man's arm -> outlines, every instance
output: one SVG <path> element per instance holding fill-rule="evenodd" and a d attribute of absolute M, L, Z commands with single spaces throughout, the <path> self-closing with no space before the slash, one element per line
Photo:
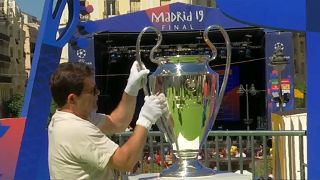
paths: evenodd
<path fill-rule="evenodd" d="M 129 138 L 127 142 L 116 150 L 114 154 L 109 161 L 109 165 L 116 169 L 123 171 L 128 171 L 132 169 L 139 159 L 145 145 L 148 133 L 148 131 L 151 127 L 160 117 L 166 110 L 166 103 L 160 100 L 160 97 L 156 96 L 148 96 L 145 98 L 145 102 L 140 112 L 139 117 L 136 123 L 137 124 L 134 130 L 133 135 Z"/>
<path fill-rule="evenodd" d="M 107 117 L 104 127 L 100 128 L 103 132 L 107 134 L 111 134 L 124 131 L 128 126 L 132 119 L 133 115 L 135 111 L 136 101 L 137 96 L 139 91 L 143 86 L 146 82 L 147 76 L 150 71 L 143 66 L 144 69 L 140 70 L 139 65 L 137 61 L 135 61 L 132 66 L 130 70 L 130 73 L 126 87 L 122 96 L 122 98 L 116 109 L 108 116 Z"/>
<path fill-rule="evenodd" d="M 118 148 L 114 154 L 110 159 L 108 164 L 115 169 L 122 171 L 130 171 L 142 156 L 140 156 L 142 153 L 147 139 L 148 131 L 146 128 L 137 125 L 134 130 L 132 135 L 125 144 Z"/>
<path fill-rule="evenodd" d="M 131 96 L 124 92 L 122 96 L 122 98 L 120 102 L 116 108 L 111 114 L 107 116 L 106 121 L 102 127 L 98 127 L 102 130 L 101 131 L 107 134 L 112 134 L 122 132 L 127 128 L 131 121 L 135 111 L 136 103 L 136 96 Z"/>

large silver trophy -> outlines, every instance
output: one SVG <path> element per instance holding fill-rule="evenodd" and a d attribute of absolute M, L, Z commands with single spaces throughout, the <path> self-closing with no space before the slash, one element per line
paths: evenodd
<path fill-rule="evenodd" d="M 212 52 L 212 56 L 204 55 L 180 55 L 154 58 L 154 53 L 157 48 L 161 44 L 162 38 L 161 32 L 156 28 L 151 26 L 143 29 L 139 35 L 136 46 L 137 59 L 141 66 L 140 47 L 141 37 L 147 30 L 152 29 L 157 33 L 158 37 L 157 43 L 152 49 L 150 53 L 150 60 L 158 64 L 158 68 L 149 78 L 149 86 L 151 94 L 161 93 L 165 94 L 168 106 L 168 111 L 157 123 L 158 128 L 164 133 L 166 140 L 172 144 L 174 154 L 176 157 L 176 162 L 170 168 L 165 170 L 160 173 L 160 177 L 186 177 L 209 176 L 214 174 L 213 170 L 205 167 L 198 161 L 197 156 L 201 148 L 207 140 L 208 134 L 212 127 L 216 118 L 223 97 L 227 82 L 230 67 L 231 55 L 231 47 L 229 37 L 226 31 L 221 26 L 213 25 L 205 29 L 203 36 L 205 42 L 210 48 Z M 215 59 L 217 55 L 217 50 L 208 37 L 208 33 L 212 28 L 220 31 L 224 37 L 227 51 L 227 57 L 225 71 L 222 85 L 219 94 L 219 75 L 209 67 L 209 62 Z M 146 87 L 143 89 L 147 96 L 149 93 Z"/>

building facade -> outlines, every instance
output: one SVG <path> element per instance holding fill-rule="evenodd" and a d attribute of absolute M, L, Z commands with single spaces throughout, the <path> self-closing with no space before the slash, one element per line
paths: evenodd
<path fill-rule="evenodd" d="M 3 117 L 3 103 L 9 99 L 12 95 L 17 94 L 24 94 L 27 76 L 25 72 L 25 68 L 24 45 L 25 34 L 23 30 L 23 18 L 19 9 L 14 0 L 0 0 L 0 118 Z"/>
<path fill-rule="evenodd" d="M 34 53 L 36 41 L 39 29 L 40 24 L 37 18 L 36 17 L 23 12 L 22 11 L 23 21 L 23 30 L 25 33 L 24 49 L 25 63 L 25 70 L 27 74 L 28 78 L 29 77 L 31 69 L 32 61 Z"/>

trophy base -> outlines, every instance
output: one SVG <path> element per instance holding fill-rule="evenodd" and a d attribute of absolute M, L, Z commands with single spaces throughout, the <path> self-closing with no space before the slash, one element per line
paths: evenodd
<path fill-rule="evenodd" d="M 160 174 L 160 177 L 195 177 L 206 176 L 210 176 L 215 174 L 215 171 L 202 165 L 197 159 L 187 159 L 181 160 L 177 159 L 179 160 L 175 163 L 168 169 L 163 170 Z"/>

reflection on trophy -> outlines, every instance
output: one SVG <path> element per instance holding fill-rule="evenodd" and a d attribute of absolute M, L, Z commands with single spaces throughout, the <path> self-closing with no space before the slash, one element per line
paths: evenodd
<path fill-rule="evenodd" d="M 158 64 L 158 68 L 149 78 L 149 86 L 151 94 L 161 93 L 165 94 L 168 107 L 168 111 L 157 123 L 158 128 L 164 133 L 166 140 L 172 144 L 173 151 L 177 161 L 169 168 L 160 173 L 160 177 L 186 177 L 209 176 L 215 174 L 212 169 L 204 167 L 197 159 L 198 152 L 204 144 L 213 125 L 218 112 L 223 97 L 227 82 L 230 67 L 231 55 L 231 48 L 229 38 L 225 30 L 221 26 L 213 25 L 205 29 L 203 36 L 205 41 L 212 51 L 212 56 L 202 55 L 182 55 L 153 58 L 154 51 L 160 44 L 162 40 L 162 36 L 160 31 L 153 27 L 146 27 L 139 35 L 137 42 L 137 60 L 141 62 L 140 55 L 140 42 L 142 34 L 149 29 L 153 29 L 158 34 L 158 41 L 156 46 L 151 50 L 150 57 L 151 61 Z M 218 29 L 224 37 L 227 49 L 227 56 L 225 73 L 222 85 L 219 94 L 219 75 L 209 67 L 209 62 L 215 59 L 217 52 L 216 48 L 208 38 L 208 32 L 212 29 Z M 145 87 L 145 94 L 147 92 Z"/>

